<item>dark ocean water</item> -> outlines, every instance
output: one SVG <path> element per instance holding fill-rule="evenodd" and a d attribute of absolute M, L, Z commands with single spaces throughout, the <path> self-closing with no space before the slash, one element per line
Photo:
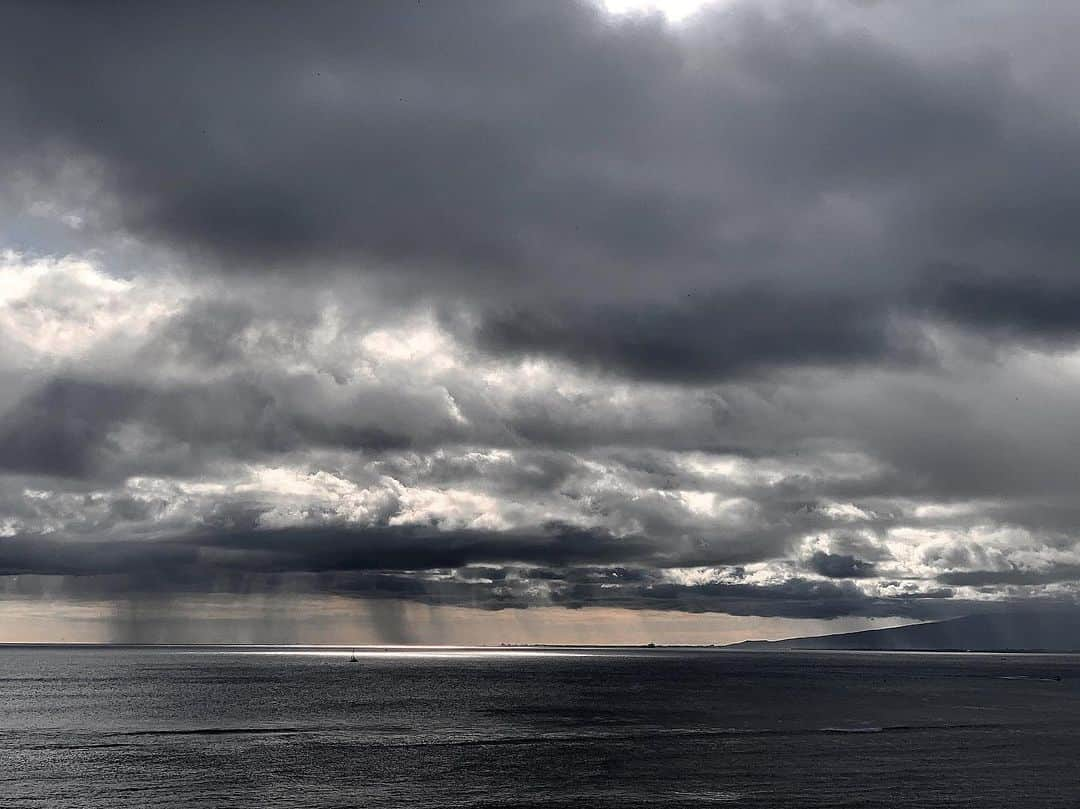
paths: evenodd
<path fill-rule="evenodd" d="M 0 807 L 299 807 L 670 806 L 841 807 L 873 806 L 1080 807 L 1080 656 L 673 651 L 371 653 L 350 665 L 347 654 L 185 649 L 50 649 L 0 648 Z"/>

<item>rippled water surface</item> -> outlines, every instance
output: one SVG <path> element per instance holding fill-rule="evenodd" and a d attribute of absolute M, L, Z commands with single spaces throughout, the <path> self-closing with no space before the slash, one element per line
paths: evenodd
<path fill-rule="evenodd" d="M 1080 658 L 1072 656 L 788 653 L 656 650 L 358 650 L 359 663 L 349 663 L 349 650 L 0 648 L 0 807 L 132 807 L 753 806 L 770 807 L 877 806 L 1080 806 Z"/>

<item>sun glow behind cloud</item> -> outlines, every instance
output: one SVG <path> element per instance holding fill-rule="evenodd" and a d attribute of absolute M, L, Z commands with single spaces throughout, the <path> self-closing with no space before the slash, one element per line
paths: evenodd
<path fill-rule="evenodd" d="M 709 6 L 723 4 L 725 0 L 601 0 L 601 4 L 610 14 L 624 14 L 658 12 L 664 15 L 670 22 L 681 22 L 704 7 Z"/>

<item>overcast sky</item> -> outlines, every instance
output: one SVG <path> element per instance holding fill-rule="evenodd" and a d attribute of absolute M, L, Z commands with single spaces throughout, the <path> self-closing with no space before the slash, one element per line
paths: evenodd
<path fill-rule="evenodd" d="M 667 14 L 628 2 L 417 2 L 296 5 L 264 3 L 5 3 L 0 14 L 0 564 L 6 639 L 601 640 L 718 642 L 1074 602 L 1080 570 L 1080 274 L 1080 51 L 1080 6 L 1070 0 L 826 0 L 671 3 Z"/>

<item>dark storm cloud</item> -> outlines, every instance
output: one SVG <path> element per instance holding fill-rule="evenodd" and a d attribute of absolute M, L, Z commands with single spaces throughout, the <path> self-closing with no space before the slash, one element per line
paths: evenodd
<path fill-rule="evenodd" d="M 92 475 L 98 465 L 98 454 L 106 449 L 112 427 L 135 410 L 141 398 L 139 391 L 110 384 L 59 378 L 50 382 L 24 399 L 0 419 L 0 469 L 20 472 L 67 477 L 82 477 Z"/>
<path fill-rule="evenodd" d="M 507 534 L 382 529 L 371 531 L 342 530 L 234 532 L 205 537 L 158 541 L 68 542 L 42 538 L 10 538 L 0 544 L 0 574 L 19 577 L 9 594 L 41 595 L 39 584 L 54 576 L 65 576 L 63 590 L 70 597 L 94 598 L 190 592 L 268 592 L 307 589 L 365 598 L 414 600 L 432 604 L 498 609 L 554 605 L 572 608 L 603 606 L 636 609 L 669 609 L 693 612 L 717 611 L 736 615 L 827 619 L 846 615 L 875 616 L 942 617 L 979 611 L 985 608 L 968 603 L 930 604 L 918 593 L 889 598 L 870 597 L 851 584 L 793 578 L 778 584 L 727 582 L 691 585 L 668 582 L 655 569 L 592 566 L 616 558 L 649 560 L 656 548 L 639 539 L 617 539 L 603 534 L 554 526 L 542 532 Z M 515 561 L 513 567 L 467 566 L 471 561 Z M 531 566 L 537 562 L 555 564 L 556 569 Z M 931 600 L 948 599 L 941 590 Z"/>
<path fill-rule="evenodd" d="M 602 182 L 565 176 L 543 164 L 543 143 L 578 157 L 602 145 L 608 134 L 637 121 L 650 73 L 678 70 L 678 56 L 655 21 L 614 33 L 598 10 L 571 3 L 407 7 L 389 3 L 326 7 L 316 12 L 253 3 L 199 8 L 167 4 L 148 14 L 139 9 L 89 11 L 78 6 L 9 6 L 4 21 L 15 36 L 2 64 L 21 125 L 8 130 L 15 146 L 48 134 L 105 159 L 120 193 L 134 204 L 123 213 L 129 226 L 250 261 L 360 253 L 396 259 L 450 261 L 514 267 L 526 260 L 528 229 L 572 234 L 579 222 L 571 211 L 559 212 L 567 191 L 580 192 L 579 211 L 591 200 L 624 210 L 651 232 L 630 231 L 619 216 L 609 226 L 626 243 L 649 244 L 664 222 L 667 199 L 628 201 Z M 42 63 L 37 48 L 47 42 L 67 57 Z M 666 241 L 675 242 L 683 225 L 672 223 Z M 576 123 L 564 115 L 571 110 L 581 115 Z"/>
<path fill-rule="evenodd" d="M 1079 336 L 1080 288 L 1075 276 L 1080 128 L 1072 116 L 1075 57 L 1022 43 L 1075 17 L 1064 6 L 1001 11 L 969 48 L 928 9 L 892 29 L 873 26 L 884 4 L 821 3 L 778 11 L 771 0 L 712 9 L 680 29 L 658 15 L 614 18 L 583 2 L 495 3 L 104 5 L 14 2 L 0 8 L 0 174 L 14 179 L 0 196 L 0 239 L 72 231 L 41 248 L 53 258 L 5 254 L 0 315 L 0 572 L 25 577 L 71 576 L 106 596 L 136 588 L 268 590 L 296 581 L 343 594 L 491 607 L 600 605 L 795 617 L 902 615 L 919 619 L 987 608 L 973 596 L 1071 599 L 1076 515 L 1078 384 L 1061 352 Z M 1053 64 L 1059 80 L 1032 80 L 1032 64 Z M 59 259 L 75 243 L 91 260 Z"/>
<path fill-rule="evenodd" d="M 676 604 L 679 608 L 691 611 L 719 610 L 731 614 L 826 619 L 846 615 L 926 615 L 938 611 L 936 607 L 927 610 L 922 603 L 901 598 L 881 599 L 868 596 L 850 582 L 834 582 L 794 578 L 775 585 L 724 583 L 693 585 L 657 585 L 644 590 L 643 597 Z"/>
<path fill-rule="evenodd" d="M 7 575 L 30 573 L 45 575 L 131 573 L 154 570 L 165 565 L 193 565 L 251 573 L 386 570 L 431 570 L 497 562 L 515 562 L 545 565 L 603 564 L 621 560 L 656 558 L 663 550 L 654 542 L 641 537 L 616 537 L 601 529 L 591 530 L 552 523 L 532 531 L 497 532 L 459 529 L 440 530 L 437 526 L 301 527 L 282 529 L 238 530 L 234 527 L 213 526 L 214 531 L 156 539 L 66 541 L 49 535 L 8 537 L 0 541 L 0 569 Z"/>
<path fill-rule="evenodd" d="M 535 532 L 499 532 L 410 527 L 332 528 L 296 528 L 235 533 L 222 532 L 188 539 L 188 543 L 201 547 L 248 554 L 253 559 L 264 559 L 267 566 L 284 570 L 426 570 L 458 567 L 473 563 L 516 561 L 543 564 L 599 563 L 655 556 L 657 550 L 655 543 L 640 537 L 615 537 L 603 530 L 590 530 L 552 523 Z"/>
<path fill-rule="evenodd" d="M 915 620 L 938 620 L 973 614 L 1002 612 L 1022 606 L 1068 606 L 1071 601 L 1044 597 L 1020 600 L 976 601 L 953 597 L 953 592 L 945 588 L 886 597 L 867 596 L 855 586 L 795 578 L 780 584 L 723 583 L 688 585 L 660 581 L 655 571 L 625 568 L 618 577 L 605 569 L 580 568 L 573 572 L 511 567 L 505 576 L 491 584 L 477 582 L 466 575 L 435 580 L 397 573 L 370 573 L 339 575 L 324 581 L 323 586 L 340 594 L 368 598 L 406 598 L 433 604 L 465 605 L 488 609 L 525 608 L 543 605 L 556 605 L 574 609 L 602 606 L 635 609 L 717 612 L 742 616 L 829 619 L 846 616 L 874 617 L 904 617 Z"/>
<path fill-rule="evenodd" d="M 63 153 L 90 157 L 116 202 L 114 226 L 212 258 L 218 267 L 308 276 L 322 267 L 357 267 L 441 300 L 451 312 L 464 302 L 468 332 L 493 352 L 551 353 L 637 376 L 675 380 L 717 378 L 768 366 L 906 361 L 926 356 L 902 320 L 925 312 L 990 332 L 1073 334 L 1067 303 L 1079 296 L 1068 272 L 1078 199 L 1068 179 L 1080 164 L 1076 123 L 1014 80 L 1005 57 L 935 59 L 829 22 L 827 11 L 775 13 L 742 6 L 705 13 L 686 29 L 674 29 L 657 16 L 614 19 L 586 3 L 345 4 L 312 9 L 245 3 L 104 8 L 79 4 L 12 3 L 2 11 L 9 44 L 0 60 L 0 82 L 9 114 L 0 129 L 5 159 L 25 172 Z M 923 272 L 928 265 L 973 263 L 986 278 L 975 288 Z M 1017 295 L 1014 281 L 992 280 L 1019 271 L 1033 280 Z"/>
<path fill-rule="evenodd" d="M 134 574 L 150 579 L 155 571 L 167 572 L 168 570 L 195 563 L 198 556 L 196 549 L 171 543 L 155 543 L 144 541 L 120 541 L 98 542 L 65 541 L 40 536 L 36 537 L 5 537 L 0 544 L 0 575 L 13 576 L 24 574 L 82 576 L 87 575 Z"/>
<path fill-rule="evenodd" d="M 832 554 L 817 550 L 809 559 L 809 565 L 812 570 L 820 575 L 833 579 L 862 578 L 874 576 L 876 567 L 873 563 L 845 554 Z"/>
<path fill-rule="evenodd" d="M 736 375 L 760 365 L 821 365 L 916 361 L 923 352 L 917 337 L 891 321 L 878 302 L 846 298 L 841 292 L 829 297 L 759 286 L 726 293 L 687 293 L 684 300 L 668 307 L 662 304 L 648 308 L 602 307 L 546 313 L 527 309 L 490 315 L 472 336 L 484 347 L 498 354 L 553 354 L 572 361 L 583 361 L 601 369 L 616 369 L 641 377 L 679 381 L 700 381 Z"/>
<path fill-rule="evenodd" d="M 1050 278 L 1028 273 L 1015 273 L 996 277 L 970 269 L 952 268 L 939 268 L 926 278 L 923 297 L 931 312 L 952 322 L 997 332 L 1001 337 L 1026 337 L 1056 342 L 1074 340 L 1080 330 L 1080 289 L 1074 286 L 1070 278 Z"/>
<path fill-rule="evenodd" d="M 0 419 L 0 470 L 72 478 L 111 479 L 142 470 L 194 475 L 214 455 L 235 459 L 321 446 L 379 451 L 410 446 L 412 435 L 391 430 L 386 425 L 394 408 L 399 416 L 408 403 L 398 402 L 392 392 L 369 391 L 349 403 L 360 413 L 337 419 L 325 411 L 311 412 L 300 403 L 312 396 L 319 379 L 282 379 L 280 388 L 245 373 L 206 384 L 181 383 L 161 387 L 122 381 L 93 381 L 72 377 L 53 378 L 26 396 Z M 136 425 L 143 433 L 140 446 L 124 448 L 117 433 L 125 425 Z M 415 432 L 422 434 L 426 425 L 417 425 Z"/>

